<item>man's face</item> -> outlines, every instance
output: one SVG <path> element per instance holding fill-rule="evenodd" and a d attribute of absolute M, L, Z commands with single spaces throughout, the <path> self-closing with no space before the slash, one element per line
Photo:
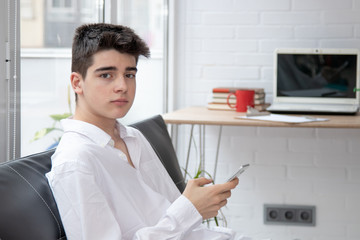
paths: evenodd
<path fill-rule="evenodd" d="M 136 87 L 136 75 L 137 71 L 136 64 L 136 60 L 134 56 L 127 54 L 120 53 L 115 50 L 102 50 L 93 55 L 93 63 L 87 70 L 86 78 L 82 79 L 81 74 L 78 86 L 75 88 L 73 83 L 74 90 L 78 95 L 78 105 L 77 109 L 85 118 L 102 120 L 100 119 L 114 119 L 124 117 L 132 106 L 134 100 Z M 86 121 L 88 119 L 82 119 Z"/>

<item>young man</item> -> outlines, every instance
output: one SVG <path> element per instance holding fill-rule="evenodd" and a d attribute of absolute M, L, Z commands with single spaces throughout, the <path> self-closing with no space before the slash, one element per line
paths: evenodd
<path fill-rule="evenodd" d="M 55 153 L 52 158 L 52 168 L 47 177 L 57 203 L 68 240 L 93 239 L 152 239 L 156 240 L 169 239 L 232 239 L 232 232 L 227 229 L 208 230 L 201 224 L 202 220 L 216 216 L 219 209 L 224 206 L 231 193 L 238 183 L 238 179 L 224 184 L 202 187 L 212 181 L 204 178 L 189 181 L 183 194 L 181 195 L 150 145 L 138 130 L 122 125 L 116 120 L 125 116 L 133 103 L 136 85 L 137 62 L 140 55 L 149 56 L 149 50 L 145 43 L 130 29 L 124 26 L 105 24 L 92 24 L 79 27 L 76 31 L 73 43 L 72 55 L 72 72 L 70 78 L 72 87 L 76 95 L 76 110 L 73 118 L 61 121 L 65 132 Z"/>

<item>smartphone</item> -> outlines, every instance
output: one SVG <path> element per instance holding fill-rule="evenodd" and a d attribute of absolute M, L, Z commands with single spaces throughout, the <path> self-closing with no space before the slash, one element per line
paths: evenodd
<path fill-rule="evenodd" d="M 227 181 L 228 182 L 232 181 L 235 177 L 237 177 L 247 169 L 250 165 L 249 164 L 245 164 L 241 166 L 240 167 Z"/>

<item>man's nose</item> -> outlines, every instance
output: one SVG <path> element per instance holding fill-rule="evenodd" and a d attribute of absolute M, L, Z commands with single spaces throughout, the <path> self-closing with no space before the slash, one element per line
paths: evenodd
<path fill-rule="evenodd" d="M 122 76 L 118 77 L 114 82 L 114 91 L 117 92 L 121 91 L 126 92 L 127 90 L 127 84 L 125 78 Z"/>

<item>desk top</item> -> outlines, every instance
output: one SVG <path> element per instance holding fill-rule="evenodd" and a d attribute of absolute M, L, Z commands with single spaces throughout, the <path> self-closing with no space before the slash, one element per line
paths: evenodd
<path fill-rule="evenodd" d="M 311 115 L 311 117 L 327 118 L 330 121 L 318 122 L 296 123 L 288 123 L 264 121 L 258 120 L 236 119 L 235 116 L 243 116 L 246 114 L 233 111 L 219 110 L 209 110 L 204 106 L 202 107 L 191 107 L 164 114 L 163 115 L 164 121 L 169 124 L 189 124 L 212 125 L 244 126 L 274 127 L 296 127 L 319 128 L 360 128 L 360 114 L 352 115 Z M 285 115 L 299 116 L 303 115 L 287 114 Z"/>

